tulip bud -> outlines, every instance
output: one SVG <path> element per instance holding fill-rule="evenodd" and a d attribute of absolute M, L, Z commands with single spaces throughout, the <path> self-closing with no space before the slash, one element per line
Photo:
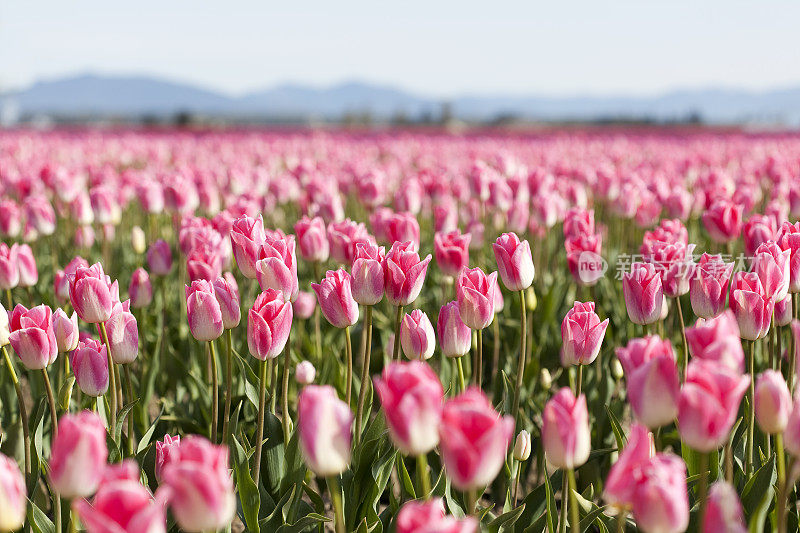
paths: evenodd
<path fill-rule="evenodd" d="M 299 385 L 307 385 L 314 382 L 316 375 L 316 370 L 314 366 L 310 361 L 305 360 L 297 363 L 295 370 L 295 378 Z"/>
<path fill-rule="evenodd" d="M 53 313 L 52 318 L 53 328 L 59 352 L 64 353 L 74 350 L 78 346 L 79 332 L 77 313 L 73 312 L 72 316 L 68 317 L 64 311 L 59 308 Z"/>
<path fill-rule="evenodd" d="M 493 272 L 487 276 L 480 268 L 463 269 L 457 280 L 457 298 L 460 316 L 466 325 L 475 330 L 480 330 L 491 324 L 494 318 L 496 283 L 497 273 Z"/>
<path fill-rule="evenodd" d="M 322 218 L 318 217 L 310 218 L 304 216 L 296 223 L 294 227 L 302 259 L 311 262 L 324 262 L 328 260 L 330 248 L 325 224 Z"/>
<path fill-rule="evenodd" d="M 747 528 L 744 521 L 742 506 L 735 488 L 725 481 L 717 481 L 709 488 L 706 506 L 702 527 L 702 533 L 729 532 L 733 533 L 746 532 Z"/>
<path fill-rule="evenodd" d="M 551 374 L 547 368 L 542 368 L 540 372 L 539 378 L 539 382 L 541 386 L 544 390 L 549 390 L 552 386 L 552 379 Z"/>
<path fill-rule="evenodd" d="M 613 359 L 611 363 L 612 376 L 618 381 L 624 377 L 624 370 L 622 365 L 618 359 Z"/>
<path fill-rule="evenodd" d="M 131 242 L 132 248 L 136 254 L 141 254 L 145 252 L 147 247 L 146 242 L 146 237 L 144 232 L 141 227 L 137 226 L 133 226 L 131 233 Z"/>
<path fill-rule="evenodd" d="M 521 241 L 514 232 L 501 235 L 492 246 L 498 266 L 498 271 L 505 287 L 512 292 L 526 289 L 532 284 L 534 277 L 534 266 L 531 253 L 530 246 L 527 240 Z"/>
<path fill-rule="evenodd" d="M 686 530 L 689 524 L 689 512 L 688 495 L 686 483 L 686 465 L 682 459 L 673 455 L 665 454 L 659 454 L 648 462 L 642 469 L 642 478 L 633 495 L 633 514 L 638 527 L 645 532 L 681 532 Z"/>
<path fill-rule="evenodd" d="M 311 317 L 314 313 L 317 301 L 316 296 L 313 292 L 304 291 L 300 291 L 297 299 L 292 303 L 294 314 L 297 318 L 305 320 Z"/>
<path fill-rule="evenodd" d="M 322 477 L 337 475 L 346 470 L 350 462 L 353 414 L 347 404 L 339 399 L 334 388 L 330 386 L 307 385 L 301 392 L 298 401 L 298 424 L 299 444 L 307 465 L 315 475 Z"/>
<path fill-rule="evenodd" d="M 693 311 L 698 317 L 711 318 L 721 313 L 724 308 L 727 296 L 729 283 L 734 267 L 734 263 L 725 263 L 719 255 L 711 255 L 704 253 L 696 265 L 693 274 L 690 279 L 690 298 Z"/>
<path fill-rule="evenodd" d="M 403 306 L 408 305 L 418 297 L 421 291 L 431 256 L 429 255 L 421 261 L 412 242 L 395 242 L 384 260 L 385 289 L 387 298 L 390 304 L 397 306 Z"/>
<path fill-rule="evenodd" d="M 29 310 L 19 303 L 11 313 L 10 322 L 11 331 L 9 340 L 14 350 L 26 368 L 33 370 L 43 369 L 55 361 L 58 354 L 58 346 L 52 322 L 52 312 L 50 308 L 44 305 L 37 306 Z"/>
<path fill-rule="evenodd" d="M 192 335 L 199 341 L 212 341 L 222 335 L 223 329 L 222 312 L 214 291 L 212 284 L 205 280 L 194 280 L 191 285 L 185 287 L 188 321 Z"/>
<path fill-rule="evenodd" d="M 543 412 L 542 441 L 547 460 L 553 465 L 559 468 L 571 469 L 583 465 L 588 458 L 591 446 L 588 414 L 585 395 L 581 394 L 577 399 L 568 387 L 563 387 L 546 404 Z"/>
<path fill-rule="evenodd" d="M 533 287 L 530 287 L 525 291 L 526 295 L 525 301 L 527 310 L 532 312 L 536 310 L 538 303 L 535 291 Z"/>
<path fill-rule="evenodd" d="M 471 330 L 461 319 L 457 302 L 452 301 L 443 305 L 440 310 L 437 322 L 437 331 L 439 344 L 443 354 L 447 357 L 459 357 L 468 353 L 471 345 Z"/>
<path fill-rule="evenodd" d="M 293 313 L 291 304 L 285 301 L 281 292 L 269 289 L 258 296 L 248 314 L 247 337 L 250 354 L 262 361 L 276 358 L 284 349 L 291 329 Z"/>
<path fill-rule="evenodd" d="M 478 533 L 478 523 L 476 518 L 468 516 L 460 520 L 445 514 L 445 507 L 441 498 L 432 498 L 426 501 L 410 501 L 403 505 L 397 515 L 395 533 L 421 533 L 425 532 L 448 533 Z"/>
<path fill-rule="evenodd" d="M 282 292 L 285 300 L 290 301 L 296 300 L 299 290 L 297 271 L 297 263 L 295 255 L 295 241 L 293 235 L 279 239 L 268 240 L 261 246 L 258 259 L 255 264 L 256 276 L 262 291 L 270 288 Z"/>
<path fill-rule="evenodd" d="M 361 305 L 374 305 L 381 301 L 384 295 L 385 278 L 383 264 L 385 257 L 385 249 L 369 242 L 360 242 L 355 244 L 355 253 L 352 268 L 352 286 L 353 298 Z"/>
<path fill-rule="evenodd" d="M 518 434 L 515 442 L 514 453 L 514 459 L 521 462 L 527 460 L 531 453 L 531 437 L 528 431 L 522 429 Z"/>
<path fill-rule="evenodd" d="M 106 346 L 94 339 L 88 338 L 79 342 L 77 348 L 73 353 L 70 360 L 75 376 L 76 382 L 83 393 L 93 397 L 99 397 L 107 392 L 109 384 L 109 372 Z"/>
<path fill-rule="evenodd" d="M 650 324 L 656 322 L 662 313 L 663 301 L 663 290 L 660 277 L 651 263 L 633 263 L 630 273 L 623 273 L 623 291 L 629 319 L 636 324 Z"/>
<path fill-rule="evenodd" d="M 90 496 L 95 492 L 102 478 L 108 455 L 106 443 L 106 430 L 98 415 L 87 410 L 76 414 L 64 414 L 58 424 L 58 431 L 52 443 L 50 465 L 50 479 L 54 490 L 64 498 L 81 498 Z"/>
<path fill-rule="evenodd" d="M 759 426 L 765 433 L 770 434 L 782 433 L 786 427 L 792 408 L 792 399 L 787 385 L 781 373 L 774 370 L 767 370 L 758 376 L 755 387 L 754 401 L 756 420 Z"/>
<path fill-rule="evenodd" d="M 25 480 L 16 462 L 7 456 L 0 454 L 0 531 L 6 532 L 15 531 L 21 528 L 25 522 L 27 503 Z"/>
<path fill-rule="evenodd" d="M 148 273 L 142 268 L 137 268 L 132 274 L 128 292 L 132 307 L 137 308 L 143 308 L 149 306 L 152 301 L 153 293 L 152 284 Z"/>
<path fill-rule="evenodd" d="M 107 321 L 111 315 L 114 302 L 112 296 L 112 290 L 110 279 L 105 273 L 100 263 L 96 263 L 90 267 L 78 267 L 70 280 L 69 293 L 72 306 L 83 321 L 90 323 L 98 323 Z"/>
<path fill-rule="evenodd" d="M 458 276 L 461 270 L 469 266 L 469 244 L 472 237 L 468 234 L 462 235 L 459 231 L 455 230 L 447 233 L 434 233 L 434 255 L 439 268 L 445 276 L 454 277 Z"/>
<path fill-rule="evenodd" d="M 19 281 L 18 286 L 23 287 L 33 287 L 38 281 L 38 273 L 35 259 L 32 251 L 29 245 L 25 244 L 19 246 L 17 256 L 19 272 Z"/>
<path fill-rule="evenodd" d="M 155 473 L 156 479 L 160 481 L 163 470 L 169 463 L 177 459 L 180 453 L 179 448 L 181 440 L 180 435 L 172 436 L 165 434 L 163 440 L 156 442 L 156 452 Z"/>
<path fill-rule="evenodd" d="M 170 489 L 170 507 L 179 527 L 187 532 L 198 533 L 209 530 L 218 530 L 230 524 L 236 513 L 236 497 L 228 463 L 228 448 L 223 445 L 216 446 L 202 436 L 190 436 L 180 441 L 175 457 L 165 464 L 161 473 L 161 484 Z"/>
<path fill-rule="evenodd" d="M 106 327 L 112 358 L 116 364 L 128 364 L 134 361 L 138 355 L 139 341 L 138 325 L 135 317 L 130 311 L 130 301 L 115 304 L 114 309 L 111 316 L 106 323 Z"/>
<path fill-rule="evenodd" d="M 485 394 L 478 387 L 473 387 L 446 402 L 442 411 L 442 420 L 439 426 L 440 449 L 443 463 L 454 486 L 460 490 L 468 490 L 488 485 L 497 475 L 504 464 L 505 458 L 514 430 L 514 419 L 509 416 L 500 416 L 494 409 Z"/>
<path fill-rule="evenodd" d="M 562 366 L 568 366 L 584 364 L 591 364 L 596 358 L 600 351 L 601 345 L 609 322 L 609 318 L 601 322 L 595 311 L 595 302 L 580 303 L 575 301 L 573 308 L 566 315 L 561 326 L 561 330 L 563 345 L 560 353 Z"/>
<path fill-rule="evenodd" d="M 9 344 L 10 331 L 9 326 L 9 315 L 5 308 L 0 303 L 0 347 L 4 346 Z"/>
<path fill-rule="evenodd" d="M 390 435 L 395 446 L 407 455 L 419 455 L 431 451 L 439 442 L 438 426 L 441 419 L 444 390 L 438 378 L 428 365 L 419 361 L 392 363 L 385 368 L 380 378 L 374 378 L 375 389 L 380 397 Z"/>
<path fill-rule="evenodd" d="M 425 313 L 418 309 L 404 315 L 401 325 L 400 334 L 400 339 L 403 351 L 407 358 L 413 360 L 427 360 L 433 355 L 435 347 L 435 335 L 430 321 Z"/>
<path fill-rule="evenodd" d="M 334 327 L 343 328 L 354 325 L 358 320 L 359 311 L 357 302 L 352 298 L 351 282 L 353 278 L 341 267 L 338 271 L 327 271 L 325 278 L 319 284 L 311 283 L 312 288 L 317 295 L 318 301 L 323 315 Z"/>
<path fill-rule="evenodd" d="M 240 301 L 238 288 L 224 277 L 219 277 L 213 283 L 214 293 L 216 298 L 219 303 L 222 316 L 222 320 L 224 329 L 232 329 L 239 325 L 241 314 Z"/>
<path fill-rule="evenodd" d="M 150 273 L 155 276 L 165 276 L 171 272 L 173 263 L 172 252 L 168 243 L 160 239 L 151 244 L 147 252 L 147 260 Z"/>

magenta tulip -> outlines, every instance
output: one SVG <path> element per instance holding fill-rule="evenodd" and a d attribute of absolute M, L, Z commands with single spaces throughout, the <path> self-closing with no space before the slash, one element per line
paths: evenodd
<path fill-rule="evenodd" d="M 96 491 L 103 476 L 108 454 L 106 443 L 106 431 L 102 421 L 97 414 L 89 411 L 83 411 L 76 414 L 66 414 L 59 420 L 57 433 L 52 442 L 50 464 L 50 480 L 57 493 L 66 498 L 88 497 Z"/>
<path fill-rule="evenodd" d="M 636 324 L 648 325 L 656 322 L 660 316 L 663 304 L 663 291 L 661 279 L 653 265 L 649 263 L 633 263 L 631 271 L 623 274 L 623 291 L 629 319 Z"/>
<path fill-rule="evenodd" d="M 731 282 L 729 304 L 738 323 L 741 337 L 748 340 L 755 340 L 765 337 L 768 333 L 774 307 L 774 300 L 765 292 L 758 274 L 751 272 L 735 272 Z"/>
<path fill-rule="evenodd" d="M 334 327 L 341 328 L 352 326 L 358 321 L 359 311 L 357 302 L 353 299 L 351 287 L 352 277 L 341 267 L 338 271 L 328 271 L 324 279 L 318 284 L 312 283 L 312 288 L 317 296 L 319 305 L 324 316 Z"/>
<path fill-rule="evenodd" d="M 575 302 L 573 307 L 566 315 L 561 325 L 562 345 L 560 354 L 562 366 L 581 365 L 591 364 L 598 356 L 605 333 L 609 323 L 608 318 L 601 322 L 595 311 L 595 302 Z"/>
<path fill-rule="evenodd" d="M 582 394 L 576 398 L 568 387 L 563 387 L 546 403 L 542 416 L 542 443 L 547 461 L 558 468 L 573 469 L 585 463 L 588 458 L 591 447 L 589 421 L 586 401 L 586 397 Z"/>
<path fill-rule="evenodd" d="M 409 360 L 427 360 L 433 355 L 435 348 L 435 336 L 431 322 L 423 311 L 416 309 L 404 316 L 402 320 L 400 332 L 400 340 L 403 352 Z"/>
<path fill-rule="evenodd" d="M 74 312 L 70 318 L 63 310 L 59 308 L 52 315 L 52 322 L 59 353 L 64 353 L 72 351 L 77 347 L 79 339 L 78 314 Z"/>
<path fill-rule="evenodd" d="M 259 252 L 259 259 L 255 262 L 256 277 L 262 290 L 273 289 L 282 292 L 286 301 L 295 300 L 299 291 L 294 236 L 289 236 L 281 239 L 265 241 Z"/>
<path fill-rule="evenodd" d="M 642 467 L 641 479 L 638 483 L 633 495 L 633 515 L 639 528 L 646 533 L 680 533 L 686 530 L 689 524 L 689 506 L 686 479 L 686 465 L 680 457 L 668 454 L 658 454 Z"/>
<path fill-rule="evenodd" d="M 603 496 L 607 503 L 621 509 L 630 509 L 633 505 L 633 496 L 636 491 L 638 478 L 642 467 L 646 465 L 655 455 L 654 441 L 653 436 L 645 426 L 638 424 L 633 424 L 631 428 L 627 443 L 610 469 L 604 485 Z"/>
<path fill-rule="evenodd" d="M 317 476 L 324 477 L 337 475 L 346 470 L 350 462 L 352 434 L 351 428 L 354 417 L 348 405 L 339 399 L 334 388 L 330 386 L 307 385 L 301 392 L 298 399 L 298 427 L 300 447 L 307 465 Z"/>
<path fill-rule="evenodd" d="M 444 275 L 452 277 L 456 277 L 462 269 L 468 267 L 469 263 L 469 244 L 472 237 L 468 234 L 462 235 L 459 231 L 455 230 L 447 233 L 434 233 L 434 255 L 438 266 Z"/>
<path fill-rule="evenodd" d="M 293 314 L 291 304 L 285 301 L 281 293 L 275 290 L 269 289 L 258 296 L 248 314 L 247 340 L 250 353 L 258 359 L 263 361 L 276 358 L 283 350 L 288 339 L 291 328 Z"/>
<path fill-rule="evenodd" d="M 303 217 L 295 223 L 294 228 L 300 253 L 303 260 L 311 262 L 324 262 L 328 260 L 330 248 L 325 224 L 322 218 L 318 217 L 311 218 Z"/>
<path fill-rule="evenodd" d="M 17 464 L 14 460 L 0 453 L 0 531 L 15 531 L 21 528 L 25 522 L 27 505 L 27 495 L 24 477 Z"/>
<path fill-rule="evenodd" d="M 172 436 L 165 434 L 163 440 L 156 442 L 156 450 L 155 473 L 156 479 L 160 481 L 162 472 L 167 465 L 179 458 L 180 454 L 179 448 L 181 440 L 180 435 Z"/>
<path fill-rule="evenodd" d="M 411 242 L 395 242 L 384 259 L 384 267 L 386 296 L 390 304 L 397 306 L 406 306 L 415 300 L 421 291 L 431 256 L 429 255 L 421 261 Z"/>
<path fill-rule="evenodd" d="M 77 349 L 72 354 L 70 360 L 77 385 L 84 394 L 94 397 L 102 396 L 107 392 L 109 384 L 109 371 L 106 345 L 94 339 L 87 338 L 78 343 Z"/>
<path fill-rule="evenodd" d="M 459 275 L 456 283 L 457 297 L 459 312 L 464 323 L 472 329 L 479 330 L 484 329 L 493 322 L 495 311 L 495 293 L 497 289 L 497 272 L 493 272 L 487 276 L 481 269 L 477 267 L 473 269 L 464 269 Z"/>
<path fill-rule="evenodd" d="M 719 255 L 710 255 L 705 252 L 695 266 L 691 277 L 689 291 L 692 308 L 697 317 L 711 318 L 720 314 L 724 310 L 728 292 L 728 286 L 734 267 L 734 263 L 725 263 Z"/>
<path fill-rule="evenodd" d="M 33 287 L 38 281 L 38 272 L 35 259 L 32 250 L 28 244 L 21 244 L 18 249 L 17 256 L 19 275 L 19 279 L 18 286 L 23 287 Z"/>
<path fill-rule="evenodd" d="M 150 246 L 147 252 L 147 260 L 150 273 L 155 276 L 165 276 L 169 274 L 172 269 L 173 260 L 172 256 L 172 252 L 168 243 L 163 240 L 159 239 Z"/>
<path fill-rule="evenodd" d="M 754 395 L 754 402 L 756 421 L 764 433 L 771 434 L 782 433 L 787 426 L 792 407 L 792 398 L 785 380 L 780 372 L 769 369 L 760 374 L 756 381 Z"/>
<path fill-rule="evenodd" d="M 685 333 L 689 352 L 693 358 L 706 360 L 720 363 L 740 373 L 744 373 L 745 361 L 738 324 L 731 310 L 727 309 L 718 316 L 708 319 L 698 319 L 695 325 L 686 329 Z"/>
<path fill-rule="evenodd" d="M 410 501 L 403 505 L 397 515 L 395 533 L 478 533 L 478 521 L 473 517 L 469 516 L 460 520 L 445 514 L 444 504 L 441 498 L 433 498 L 426 501 Z"/>
<path fill-rule="evenodd" d="M 535 271 L 529 244 L 527 240 L 521 241 L 515 233 L 504 233 L 492 245 L 500 277 L 507 289 L 511 291 L 518 291 L 526 289 L 532 284 Z"/>
<path fill-rule="evenodd" d="M 29 310 L 19 303 L 11 313 L 10 324 L 10 333 L 9 340 L 14 350 L 26 368 L 33 370 L 43 369 L 54 362 L 58 354 L 58 346 L 52 322 L 52 312 L 50 308 L 44 305 L 40 305 Z"/>
<path fill-rule="evenodd" d="M 446 357 L 459 357 L 468 353 L 471 346 L 471 330 L 462 320 L 458 308 L 458 303 L 455 301 L 451 301 L 442 306 L 439 313 L 437 323 L 437 332 L 439 345 L 442 352 Z"/>
<path fill-rule="evenodd" d="M 721 200 L 716 202 L 706 211 L 702 214 L 702 222 L 709 235 L 714 242 L 725 244 L 738 238 L 740 234 L 742 226 L 742 206 L 728 201 Z"/>
<path fill-rule="evenodd" d="M 244 215 L 234 221 L 230 233 L 233 250 L 233 255 L 240 270 L 245 277 L 249 279 L 256 279 L 257 273 L 256 266 L 256 262 L 259 258 L 260 249 L 266 238 L 264 229 L 263 220 L 261 215 L 254 219 Z"/>
<path fill-rule="evenodd" d="M 702 533 L 746 533 L 748 529 L 745 524 L 742 506 L 735 487 L 725 481 L 717 481 L 709 488 L 702 526 Z"/>
<path fill-rule="evenodd" d="M 15 244 L 10 247 L 5 243 L 0 243 L 0 290 L 7 290 L 15 288 L 19 283 L 20 276 L 19 272 L 18 251 L 19 246 Z"/>
<path fill-rule="evenodd" d="M 137 321 L 135 317 L 130 311 L 130 301 L 115 304 L 111 316 L 106 323 L 106 329 L 112 358 L 115 364 L 128 364 L 133 362 L 138 356 L 139 340 L 139 335 Z M 193 307 L 193 312 L 196 319 L 198 307 Z"/>
<path fill-rule="evenodd" d="M 384 295 L 385 278 L 383 264 L 385 257 L 385 249 L 369 242 L 358 242 L 355 247 L 355 254 L 351 270 L 352 274 L 352 279 L 351 283 L 353 296 L 356 302 L 362 305 L 374 305 L 381 301 Z"/>
<path fill-rule="evenodd" d="M 107 321 L 110 317 L 114 303 L 114 290 L 110 278 L 104 273 L 101 263 L 96 263 L 90 267 L 78 267 L 70 280 L 69 292 L 71 304 L 82 320 L 89 323 L 99 323 Z"/>
<path fill-rule="evenodd" d="M 222 315 L 222 320 L 224 329 L 232 329 L 239 325 L 241 317 L 240 299 L 238 289 L 235 283 L 224 277 L 219 277 L 213 282 L 214 294 L 219 304 Z"/>
<path fill-rule="evenodd" d="M 314 313 L 317 303 L 317 299 L 314 292 L 304 291 L 300 291 L 296 300 L 292 304 L 294 315 L 296 318 L 304 320 L 310 318 Z"/>
<path fill-rule="evenodd" d="M 137 268 L 132 275 L 128 290 L 132 308 L 145 308 L 151 304 L 153 296 L 153 290 L 149 275 L 143 268 Z"/>
<path fill-rule="evenodd" d="M 188 321 L 192 335 L 199 341 L 211 341 L 221 336 L 223 331 L 223 323 L 221 307 L 216 298 L 213 285 L 205 280 L 196 280 L 185 288 Z"/>

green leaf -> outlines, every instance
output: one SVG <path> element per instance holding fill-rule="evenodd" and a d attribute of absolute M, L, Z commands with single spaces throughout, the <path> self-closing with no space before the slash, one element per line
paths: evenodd
<path fill-rule="evenodd" d="M 58 401 L 59 407 L 62 412 L 68 411 L 70 403 L 72 393 L 75 382 L 75 378 L 74 375 L 69 375 L 67 379 L 63 382 L 59 390 L 58 395 Z"/>
<path fill-rule="evenodd" d="M 250 474 L 246 453 L 235 437 L 232 440 L 236 453 L 235 472 L 240 503 L 245 522 L 249 531 L 260 533 L 259 519 L 260 499 L 259 492 Z"/>
<path fill-rule="evenodd" d="M 55 533 L 55 526 L 46 514 L 32 501 L 28 499 L 27 515 L 28 521 L 35 533 Z"/>
<path fill-rule="evenodd" d="M 502 514 L 495 518 L 488 524 L 488 528 L 492 531 L 502 532 L 512 527 L 522 514 L 525 508 L 525 504 L 524 503 L 512 510 Z"/>
<path fill-rule="evenodd" d="M 124 423 L 126 418 L 135 405 L 139 402 L 138 398 L 121 407 L 123 408 L 118 412 L 117 417 L 115 430 L 114 435 L 114 440 L 118 445 L 121 441 L 121 436 Z"/>
<path fill-rule="evenodd" d="M 323 515 L 315 513 L 310 513 L 302 517 L 292 524 L 284 524 L 277 529 L 276 533 L 299 533 L 311 531 L 317 526 L 322 523 L 330 522 L 331 519 Z"/>
<path fill-rule="evenodd" d="M 758 469 L 752 477 L 748 480 L 742 493 L 742 506 L 748 521 L 761 510 L 760 508 L 765 494 L 772 489 L 777 479 L 777 475 L 775 458 L 773 455 L 762 467 Z"/>
<path fill-rule="evenodd" d="M 605 406 L 608 416 L 617 444 L 617 449 L 622 450 L 627 443 L 627 438 L 618 419 L 608 405 Z"/>
<path fill-rule="evenodd" d="M 159 415 L 155 419 L 150 426 L 142 436 L 139 441 L 136 451 L 137 456 L 146 450 L 151 440 L 157 426 L 163 413 L 163 407 Z"/>
<path fill-rule="evenodd" d="M 404 461 L 403 456 L 398 454 L 396 460 L 398 475 L 400 478 L 401 486 L 406 494 L 412 499 L 416 499 L 416 495 L 414 487 Z"/>

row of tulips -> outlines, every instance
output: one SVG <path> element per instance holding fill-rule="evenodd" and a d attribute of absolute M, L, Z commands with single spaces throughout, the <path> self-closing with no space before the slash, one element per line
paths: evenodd
<path fill-rule="evenodd" d="M 203 135 L 113 133 L 107 138 L 79 132 L 38 135 L 21 132 L 0 135 L 0 234 L 0 285 L 9 307 L 0 311 L 0 335 L 5 367 L 0 380 L 3 437 L 0 473 L 0 530 L 135 532 L 181 530 L 446 532 L 639 529 L 646 532 L 788 530 L 800 521 L 795 483 L 800 475 L 800 400 L 793 400 L 800 332 L 795 294 L 800 292 L 800 224 L 787 221 L 800 210 L 794 187 L 800 143 L 791 136 L 739 137 L 734 135 L 537 137 L 370 136 L 221 133 Z M 129 280 L 125 301 L 111 272 Z M 623 264 L 618 284 L 605 264 Z M 93 261 L 74 255 L 70 241 Z"/>

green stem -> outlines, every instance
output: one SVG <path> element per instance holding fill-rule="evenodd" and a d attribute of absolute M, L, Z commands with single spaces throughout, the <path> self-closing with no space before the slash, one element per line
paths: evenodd
<path fill-rule="evenodd" d="M 431 485 L 427 457 L 426 453 L 422 453 L 417 458 L 418 482 L 421 490 L 420 495 L 422 499 L 428 499 L 431 493 Z"/>
<path fill-rule="evenodd" d="M 58 423 L 56 407 L 53 391 L 47 370 L 46 368 L 41 370 L 43 378 L 48 402 L 51 415 L 52 427 L 52 434 L 54 441 L 58 432 Z M 52 490 L 55 527 L 56 533 L 60 533 L 62 531 L 61 522 L 61 500 L 59 495 Z"/>
<path fill-rule="evenodd" d="M 342 500 L 341 490 L 336 476 L 331 476 L 326 479 L 331 497 L 332 504 L 334 512 L 334 527 L 336 533 L 345 533 L 346 530 Z"/>
<path fill-rule="evenodd" d="M 218 369 L 217 356 L 214 341 L 210 339 L 209 344 L 211 363 L 211 416 L 211 428 L 210 433 L 212 443 L 217 444 L 218 413 L 218 396 L 219 392 L 218 377 Z"/>
<path fill-rule="evenodd" d="M 344 328 L 346 352 L 346 402 L 349 408 L 351 406 L 352 378 L 353 372 L 352 349 L 350 333 L 350 327 L 348 326 Z"/>
<path fill-rule="evenodd" d="M 128 426 L 128 448 L 129 456 L 133 456 L 135 452 L 134 445 L 134 418 L 130 412 L 127 418 Z M 126 393 L 128 396 L 128 401 L 131 402 L 135 401 L 133 390 L 130 370 L 128 365 L 122 365 L 124 371 L 125 379 Z"/>
<path fill-rule="evenodd" d="M 468 489 L 465 494 L 467 507 L 466 512 L 469 515 L 475 515 L 477 508 L 478 494 L 476 489 Z"/>
<path fill-rule="evenodd" d="M 7 301 L 8 307 L 8 311 L 10 314 L 13 310 L 13 301 L 11 289 L 10 288 L 6 290 Z"/>
<path fill-rule="evenodd" d="M 117 397 L 116 396 L 117 392 L 116 379 L 114 371 L 114 364 L 111 352 L 111 349 L 104 321 L 100 322 L 100 328 L 103 342 L 105 343 L 107 349 L 107 353 L 109 377 L 109 388 L 107 393 L 110 407 L 109 408 L 109 424 L 110 434 L 114 435 L 116 431 Z"/>
<path fill-rule="evenodd" d="M 775 443 L 777 463 L 777 477 L 778 491 L 776 496 L 777 500 L 777 511 L 778 533 L 785 533 L 787 524 L 786 515 L 786 503 L 787 489 L 785 463 L 783 439 L 782 433 L 775 434 Z"/>
<path fill-rule="evenodd" d="M 397 308 L 396 319 L 395 324 L 393 353 L 392 360 L 399 360 L 400 336 L 401 320 L 402 322 L 404 308 L 400 304 Z"/>
<path fill-rule="evenodd" d="M 728 483 L 733 483 L 733 460 L 732 441 L 733 435 L 726 442 L 724 451 L 725 457 L 725 478 Z"/>
<path fill-rule="evenodd" d="M 284 444 L 288 447 L 291 431 L 290 426 L 291 422 L 289 416 L 289 378 L 291 355 L 291 341 L 290 337 L 287 341 L 284 351 L 284 363 L 282 385 L 282 422 L 284 438 Z"/>
<path fill-rule="evenodd" d="M 355 444 L 358 445 L 360 441 L 363 424 L 363 415 L 367 393 L 371 385 L 369 376 L 371 353 L 372 321 L 372 306 L 366 306 L 364 325 L 362 336 L 365 340 L 363 343 L 362 366 L 361 383 L 359 394 L 356 419 Z"/>
<path fill-rule="evenodd" d="M 625 529 L 625 525 L 627 512 L 623 509 L 620 509 L 617 516 L 617 533 L 624 533 Z"/>
<path fill-rule="evenodd" d="M 512 412 L 515 419 L 515 425 L 519 427 L 519 406 L 521 390 L 522 386 L 526 359 L 527 323 L 527 314 L 524 290 L 520 290 L 519 293 L 521 312 L 520 323 L 520 351 L 518 355 L 518 360 L 516 382 L 514 393 Z"/>
<path fill-rule="evenodd" d="M 460 391 L 463 393 L 466 389 L 465 379 L 462 360 L 463 355 L 458 357 L 456 357 L 458 372 Z"/>
<path fill-rule="evenodd" d="M 473 381 L 476 386 L 481 387 L 482 383 L 482 368 L 483 364 L 482 349 L 482 329 L 476 330 L 477 340 L 477 351 L 475 368 L 473 370 Z"/>
<path fill-rule="evenodd" d="M 518 491 L 520 483 L 521 473 L 523 464 L 520 460 L 517 463 L 517 471 L 515 477 L 514 487 L 513 494 L 513 506 L 515 509 L 517 504 L 518 498 Z"/>
<path fill-rule="evenodd" d="M 223 443 L 228 444 L 230 440 L 229 429 L 230 426 L 229 421 L 232 398 L 232 336 L 231 329 L 228 329 L 226 333 L 226 394 L 223 417 Z"/>
<path fill-rule="evenodd" d="M 680 326 L 683 345 L 683 370 L 682 375 L 685 380 L 686 371 L 688 364 L 689 353 L 688 352 L 688 346 L 686 338 L 685 329 L 685 323 L 681 306 L 680 297 L 676 297 L 674 300 L 675 306 L 678 312 Z"/>
<path fill-rule="evenodd" d="M 322 361 L 321 327 L 321 310 L 319 305 L 316 305 L 314 312 L 315 342 L 315 351 L 317 358 L 317 365 Z M 315 281 L 320 280 L 320 266 L 319 262 L 314 262 L 314 273 Z"/>
<path fill-rule="evenodd" d="M 707 452 L 702 452 L 699 457 L 700 461 L 700 479 L 699 479 L 697 495 L 699 502 L 699 523 L 702 525 L 707 502 L 709 455 Z"/>
<path fill-rule="evenodd" d="M 19 381 L 18 377 L 5 345 L 2 349 L 6 365 L 14 385 L 18 401 L 18 405 L 23 436 L 25 476 L 29 475 L 31 471 L 31 443 L 29 431 L 29 427 L 27 409 L 25 405 L 23 393 Z"/>
<path fill-rule="evenodd" d="M 583 365 L 579 363 L 577 367 L 577 374 L 575 394 L 576 398 L 580 396 L 582 392 L 583 374 Z"/>
<path fill-rule="evenodd" d="M 567 528 L 568 504 L 568 474 L 565 469 L 562 473 L 561 502 L 559 521 L 559 531 L 562 533 L 566 532 Z"/>
<path fill-rule="evenodd" d="M 748 395 L 749 406 L 750 408 L 749 413 L 747 439 L 746 466 L 746 476 L 748 479 L 753 467 L 754 433 L 755 416 L 754 395 L 755 376 L 754 365 L 754 351 L 755 341 L 750 341 L 748 359 L 749 372 L 750 376 L 750 381 Z"/>
<path fill-rule="evenodd" d="M 264 425 L 266 396 L 266 385 L 268 362 L 265 360 L 260 362 L 259 389 L 259 405 L 257 427 L 256 440 L 255 444 L 256 448 L 254 456 L 253 471 L 253 479 L 257 488 L 259 482 Z M 270 359 L 269 366 L 271 368 L 274 360 Z"/>
<path fill-rule="evenodd" d="M 577 488 L 574 469 L 568 469 L 568 475 L 569 485 L 568 489 L 569 495 L 569 506 L 571 527 L 571 531 L 579 532 L 580 530 L 579 510 L 577 504 Z"/>
<path fill-rule="evenodd" d="M 277 364 L 275 359 L 269 359 L 269 369 L 270 391 L 270 411 L 273 415 L 276 413 L 277 391 Z"/>

